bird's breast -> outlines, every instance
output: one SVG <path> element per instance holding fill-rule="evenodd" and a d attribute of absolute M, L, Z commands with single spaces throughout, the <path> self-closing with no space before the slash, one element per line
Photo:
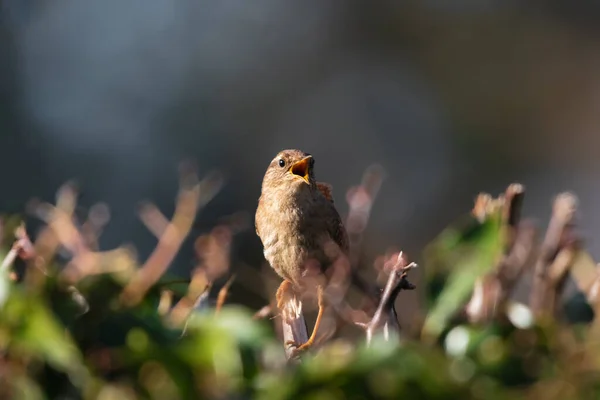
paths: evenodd
<path fill-rule="evenodd" d="M 276 272 L 283 278 L 295 282 L 300 282 L 307 262 L 311 259 L 321 259 L 317 241 L 318 229 L 311 229 L 314 225 L 314 221 L 311 222 L 310 208 L 295 206 L 282 207 L 274 204 L 266 204 L 266 209 L 259 228 L 263 245 L 265 258 Z"/>

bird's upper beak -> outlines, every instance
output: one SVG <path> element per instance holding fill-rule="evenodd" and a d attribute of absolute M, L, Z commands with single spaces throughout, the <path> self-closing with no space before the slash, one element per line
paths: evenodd
<path fill-rule="evenodd" d="M 309 177 L 310 167 L 312 159 L 312 156 L 308 156 L 293 164 L 290 170 L 291 173 L 300 177 L 304 179 L 309 184 Z"/>

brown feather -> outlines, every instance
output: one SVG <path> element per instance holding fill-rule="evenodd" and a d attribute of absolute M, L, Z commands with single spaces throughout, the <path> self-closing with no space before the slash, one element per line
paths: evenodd
<path fill-rule="evenodd" d="M 318 189 L 323 195 L 324 197 L 333 203 L 334 202 L 332 192 L 332 187 L 330 184 L 322 182 L 316 182 L 316 185 Z"/>
<path fill-rule="evenodd" d="M 308 174 L 308 183 L 303 177 L 295 175 L 291 169 L 294 164 L 308 157 L 306 153 L 296 150 L 281 151 L 271 162 L 264 176 L 261 194 L 255 217 L 255 229 L 262 242 L 265 257 L 271 266 L 281 277 L 290 281 L 296 286 L 302 286 L 310 260 L 318 261 L 323 271 L 327 269 L 338 256 L 328 251 L 327 243 L 332 241 L 338 245 L 342 254 L 348 254 L 348 238 L 340 216 L 334 206 L 331 185 L 315 181 L 311 162 Z"/>

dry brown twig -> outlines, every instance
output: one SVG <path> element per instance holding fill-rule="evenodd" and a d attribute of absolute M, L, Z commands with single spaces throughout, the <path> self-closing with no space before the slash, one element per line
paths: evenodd
<path fill-rule="evenodd" d="M 87 245 L 90 250 L 99 251 L 99 245 L 98 240 L 102 233 L 103 229 L 110 220 L 110 211 L 108 206 L 103 203 L 98 203 L 91 207 L 88 213 L 87 219 L 81 226 L 81 234 Z"/>
<path fill-rule="evenodd" d="M 164 233 L 169 225 L 169 221 L 159 209 L 155 204 L 148 202 L 142 202 L 139 207 L 139 217 L 145 226 L 156 238 L 160 238 Z"/>
<path fill-rule="evenodd" d="M 0 272 L 8 272 L 17 258 L 18 257 L 24 260 L 32 259 L 35 255 L 35 250 L 28 236 L 24 225 L 22 223 L 15 231 L 15 241 L 10 250 L 3 260 L 0 266 Z"/>
<path fill-rule="evenodd" d="M 271 305 L 265 305 L 260 309 L 253 315 L 253 319 L 257 320 L 262 319 L 264 319 L 268 317 L 272 314 L 273 309 Z"/>
<path fill-rule="evenodd" d="M 212 286 L 207 279 L 204 269 L 198 267 L 193 271 L 186 295 L 179 300 L 165 315 L 168 321 L 175 326 L 180 326 L 189 316 L 195 307 L 197 307 L 199 299 L 206 294 L 207 298 Z"/>
<path fill-rule="evenodd" d="M 159 303 L 157 309 L 158 314 L 161 316 L 165 316 L 170 310 L 172 305 L 173 299 L 173 291 L 169 290 L 162 290 L 160 294 L 160 298 Z"/>
<path fill-rule="evenodd" d="M 215 314 L 218 314 L 225 303 L 229 290 L 229 289 L 235 278 L 235 275 L 232 275 L 219 291 L 215 308 Z"/>
<path fill-rule="evenodd" d="M 482 223 L 489 214 L 500 208 L 502 219 L 502 230 L 506 240 L 502 257 L 492 272 L 477 280 L 473 294 L 465 309 L 467 315 L 470 321 L 475 323 L 488 322 L 498 316 L 499 311 L 503 310 L 505 303 L 528 264 L 535 242 L 536 230 L 534 225 L 527 221 L 520 222 L 520 216 L 525 190 L 521 184 L 513 183 L 507 188 L 504 194 L 497 199 L 493 199 L 489 194 L 480 194 L 475 203 L 473 214 Z"/>
<path fill-rule="evenodd" d="M 199 299 L 208 299 L 208 293 L 214 281 L 229 271 L 230 265 L 230 251 L 233 232 L 241 231 L 241 225 L 237 218 L 233 218 L 232 223 L 217 226 L 208 234 L 197 237 L 194 246 L 198 260 L 198 265 L 195 269 L 187 293 L 173 308 L 169 318 L 172 323 L 178 324 L 188 319 L 193 310 L 203 306 Z M 218 313 L 224 304 L 230 286 L 234 278 L 233 275 L 228 282 L 222 287 L 218 294 L 214 313 Z M 159 217 L 153 219 L 162 225 L 166 219 Z M 153 212 L 161 213 L 157 209 Z"/>
<path fill-rule="evenodd" d="M 188 325 L 190 318 L 193 314 L 194 311 L 202 310 L 208 307 L 208 302 L 211 285 L 208 285 L 203 293 L 198 297 L 189 311 L 184 324 L 182 331 L 182 336 L 186 335 Z"/>
<path fill-rule="evenodd" d="M 107 251 L 93 251 L 88 243 L 94 242 L 77 227 L 73 213 L 75 209 L 77 193 L 74 186 L 68 183 L 59 189 L 57 196 L 56 207 L 46 203 L 32 202 L 29 207 L 33 213 L 47 224 L 47 228 L 42 231 L 36 240 L 35 247 L 37 256 L 35 262 L 35 266 L 47 265 L 61 247 L 65 249 L 73 256 L 61 273 L 61 278 L 71 285 L 86 276 L 106 272 L 125 272 L 132 269 L 135 263 L 131 250 L 123 247 Z M 100 215 L 91 215 L 87 222 L 88 223 L 87 234 L 93 229 L 99 229 L 109 215 Z M 96 217 L 97 221 L 90 221 Z"/>
<path fill-rule="evenodd" d="M 375 285 L 371 285 L 359 275 L 360 257 L 364 232 L 368 224 L 372 208 L 381 187 L 384 177 L 384 169 L 379 165 L 375 164 L 368 167 L 363 175 L 360 185 L 351 188 L 347 191 L 346 200 L 349 207 L 349 211 L 345 223 L 346 230 L 348 234 L 350 250 L 349 260 L 350 266 L 350 276 L 352 284 L 361 294 L 365 302 L 362 308 L 372 312 L 377 305 L 376 296 L 378 289 Z M 353 287 L 349 287 L 348 290 L 352 291 Z"/>
<path fill-rule="evenodd" d="M 569 230 L 573 221 L 577 205 L 577 200 L 576 196 L 570 193 L 561 193 L 556 197 L 553 207 L 553 211 L 539 255 L 535 265 L 533 284 L 530 299 L 530 306 L 534 314 L 538 317 L 554 311 L 555 307 L 554 299 L 556 298 L 555 289 L 561 286 L 558 282 L 563 279 L 565 273 L 556 273 L 553 275 L 548 274 L 552 265 L 557 259 L 558 254 L 565 248 L 565 238 L 570 232 Z M 567 261 L 572 262 L 572 257 L 560 257 L 559 264 Z M 568 266 L 560 266 L 556 269 L 568 269 Z"/>
<path fill-rule="evenodd" d="M 126 286 L 121 295 L 121 299 L 125 305 L 135 305 L 141 300 L 146 292 L 154 283 L 158 281 L 170 265 L 191 228 L 200 207 L 204 205 L 213 198 L 222 185 L 222 177 L 217 174 L 211 174 L 201 182 L 198 182 L 196 174 L 188 170 L 183 170 L 180 182 L 181 187 L 173 217 L 160 236 L 159 242 L 152 254 L 141 268 L 137 270 L 134 276 Z"/>
<path fill-rule="evenodd" d="M 363 234 L 368 222 L 373 204 L 382 184 L 384 172 L 381 166 L 377 165 L 371 165 L 365 172 L 362 178 L 360 185 L 350 188 L 347 193 L 346 199 L 349 206 L 349 212 L 346 220 L 345 225 L 350 241 L 350 264 L 355 267 L 358 264 Z"/>
<path fill-rule="evenodd" d="M 390 337 L 389 329 L 398 329 L 398 325 L 396 313 L 394 307 L 394 303 L 398 295 L 401 290 L 412 290 L 416 287 L 406 279 L 408 271 L 417 267 L 416 263 L 412 262 L 409 264 L 401 251 L 398 255 L 394 264 L 391 268 L 387 283 L 380 300 L 377 308 L 370 322 L 365 324 L 357 323 L 357 325 L 365 329 L 367 342 L 368 346 L 371 343 L 373 335 L 378 331 L 383 328 L 384 336 L 388 341 Z"/>
<path fill-rule="evenodd" d="M 377 196 L 384 178 L 384 169 L 379 165 L 371 165 L 366 170 L 359 185 L 351 188 L 347 191 L 346 198 L 349 207 L 349 211 L 345 221 L 345 227 L 348 234 L 350 251 L 348 258 L 344 258 L 343 262 L 347 264 L 347 268 L 339 266 L 333 270 L 336 276 L 330 283 L 326 292 L 329 297 L 333 297 L 332 307 L 329 309 L 336 314 L 325 317 L 326 325 L 334 325 L 328 332 L 329 337 L 346 324 L 354 325 L 361 319 L 365 319 L 367 315 L 371 315 L 376 309 L 380 292 L 377 286 L 369 283 L 359 273 L 363 237 L 374 202 Z M 349 306 L 343 299 L 352 296 L 357 293 L 363 300 L 360 310 L 356 310 Z M 326 340 L 325 334 L 321 341 Z"/>

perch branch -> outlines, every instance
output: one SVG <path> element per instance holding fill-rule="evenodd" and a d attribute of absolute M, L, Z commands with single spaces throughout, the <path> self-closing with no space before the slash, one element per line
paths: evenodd
<path fill-rule="evenodd" d="M 283 343 L 306 343 L 309 338 L 306 324 L 302 310 L 302 301 L 295 296 L 289 296 L 287 301 L 284 305 L 286 312 L 281 313 L 287 317 L 281 317 L 282 325 Z M 298 362 L 299 358 L 293 358 L 295 349 L 294 346 L 286 346 L 285 351 L 288 361 L 294 362 Z"/>

